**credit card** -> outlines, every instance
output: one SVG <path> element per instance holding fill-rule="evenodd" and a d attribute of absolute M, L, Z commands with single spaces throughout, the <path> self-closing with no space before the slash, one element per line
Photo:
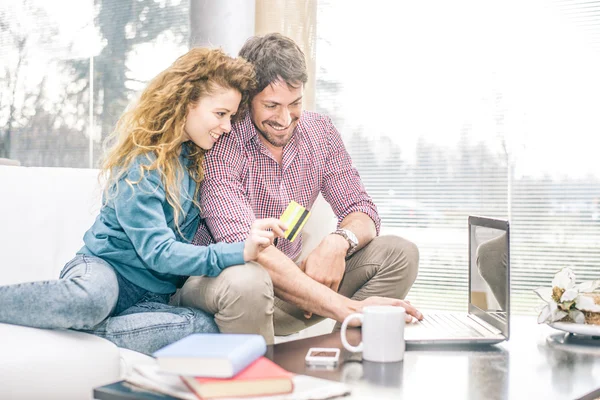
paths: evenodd
<path fill-rule="evenodd" d="M 291 242 L 293 242 L 299 233 L 310 216 L 310 212 L 302 206 L 294 201 L 291 201 L 279 219 L 289 227 L 284 233 L 284 237 Z"/>

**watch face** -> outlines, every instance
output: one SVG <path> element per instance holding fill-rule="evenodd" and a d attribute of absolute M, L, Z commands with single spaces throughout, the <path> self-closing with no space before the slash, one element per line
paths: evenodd
<path fill-rule="evenodd" d="M 345 230 L 346 234 L 347 234 L 348 238 L 352 243 L 353 241 L 354 246 L 358 245 L 358 240 L 356 236 L 353 232 L 349 230 Z"/>
<path fill-rule="evenodd" d="M 350 256 L 354 253 L 358 246 L 358 240 L 355 234 L 351 231 L 346 229 L 342 229 L 342 231 L 345 237 L 349 243 L 349 248 L 348 248 L 346 257 Z"/>

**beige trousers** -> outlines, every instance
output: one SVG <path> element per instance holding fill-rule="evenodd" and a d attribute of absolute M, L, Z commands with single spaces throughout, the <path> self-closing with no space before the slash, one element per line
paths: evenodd
<path fill-rule="evenodd" d="M 486 281 L 502 310 L 505 308 L 507 295 L 506 291 L 508 257 L 507 250 L 508 252 L 506 233 L 502 233 L 499 237 L 490 240 L 479 245 L 476 250 L 476 261 L 479 272 L 482 278 Z"/>
<path fill-rule="evenodd" d="M 274 335 L 290 335 L 323 320 L 322 316 L 314 315 L 307 320 L 299 308 L 274 296 L 273 285 L 267 272 L 257 263 L 252 263 L 225 268 L 218 277 L 190 277 L 185 284 L 173 297 L 172 304 L 199 308 L 215 315 L 215 321 L 222 333 L 260 333 L 270 345 L 274 342 Z M 346 270 L 338 292 L 349 298 L 360 301 L 372 296 L 381 296 L 402 299 L 406 296 L 417 276 L 419 255 L 416 245 L 402 238 L 395 236 L 382 236 L 376 238 L 346 261 Z M 339 329 L 339 322 L 335 327 Z"/>

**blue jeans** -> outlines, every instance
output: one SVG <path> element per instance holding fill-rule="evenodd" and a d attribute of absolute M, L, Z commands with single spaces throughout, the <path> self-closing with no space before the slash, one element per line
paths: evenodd
<path fill-rule="evenodd" d="M 39 328 L 68 329 L 83 331 L 108 339 L 118 346 L 151 355 L 156 350 L 193 333 L 219 332 L 212 316 L 201 310 L 187 307 L 176 307 L 168 305 L 170 294 L 158 294 L 147 291 L 135 285 L 118 275 L 111 266 L 100 258 L 84 255 L 77 255 L 74 259 L 67 263 L 63 269 L 58 280 L 33 282 L 0 287 L 0 322 Z"/>

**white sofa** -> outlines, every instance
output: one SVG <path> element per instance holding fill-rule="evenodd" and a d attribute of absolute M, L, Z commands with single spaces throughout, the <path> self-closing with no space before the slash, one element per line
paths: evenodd
<path fill-rule="evenodd" d="M 98 171 L 90 169 L 50 168 L 35 168 L 0 165 L 0 275 L 0 285 L 57 278 L 63 266 L 81 246 L 83 234 L 91 225 L 100 207 L 101 188 L 98 182 Z M 93 387 L 120 380 L 132 364 L 152 362 L 152 358 L 136 352 L 119 348 L 107 340 L 81 332 L 37 329 L 0 324 L 0 399 L 91 399 Z M 320 199 L 313 209 L 313 215 L 305 227 L 305 250 L 314 247 L 325 234 L 335 228 L 335 219 L 327 203 Z M 326 332 L 330 325 L 325 324 L 299 336 L 307 336 Z"/>

